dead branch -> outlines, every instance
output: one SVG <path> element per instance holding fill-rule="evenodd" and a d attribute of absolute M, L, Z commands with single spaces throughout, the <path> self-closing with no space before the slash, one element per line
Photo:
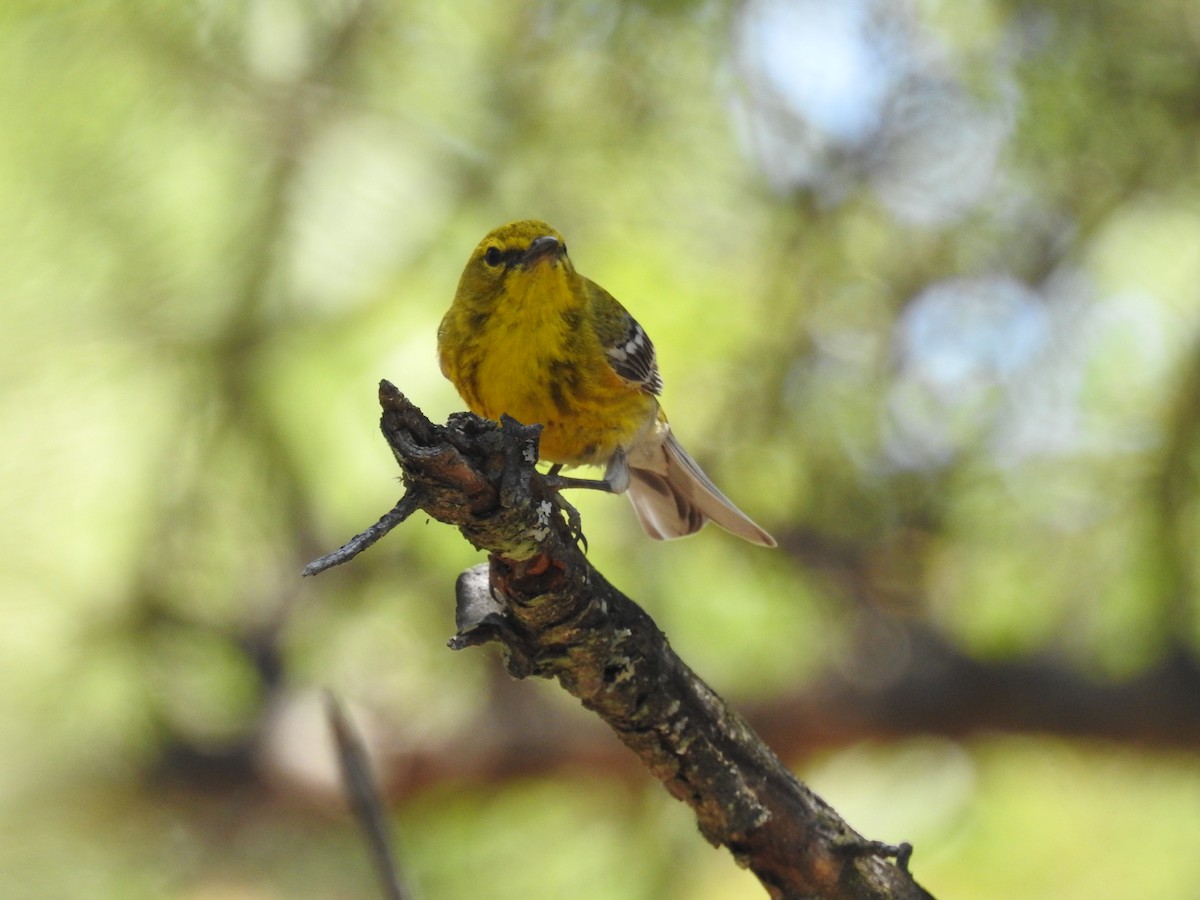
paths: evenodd
<path fill-rule="evenodd" d="M 328 691 L 326 697 L 326 712 L 336 750 L 346 798 L 363 832 L 376 871 L 379 876 L 384 897 L 388 900 L 411 900 L 413 895 L 402 883 L 394 851 L 390 827 L 379 788 L 373 775 L 365 747 L 360 736 L 336 697 Z"/>
<path fill-rule="evenodd" d="M 728 847 L 740 864 L 751 869 L 774 898 L 929 898 L 905 870 L 910 847 L 894 847 L 864 839 L 794 776 L 735 712 L 681 661 L 648 614 L 613 587 L 588 562 L 560 511 L 559 500 L 536 469 L 538 430 L 506 419 L 500 426 L 466 413 L 452 416 L 447 426 L 435 426 L 389 382 L 381 382 L 382 430 L 402 470 L 407 493 L 388 522 L 366 532 L 368 547 L 384 531 L 416 508 L 458 529 L 474 546 L 489 552 L 489 561 L 462 574 L 457 584 L 457 635 L 449 642 L 456 649 L 492 641 L 499 642 L 510 675 L 554 678 L 615 732 L 670 793 L 693 808 L 701 833 L 714 845 Z M 330 554 L 331 564 L 343 562 L 357 550 Z"/>

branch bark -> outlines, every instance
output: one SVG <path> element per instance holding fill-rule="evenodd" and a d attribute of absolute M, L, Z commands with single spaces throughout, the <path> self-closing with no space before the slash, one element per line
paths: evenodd
<path fill-rule="evenodd" d="M 559 499 L 536 470 L 538 429 L 507 419 L 499 425 L 465 413 L 452 416 L 447 426 L 435 426 L 390 383 L 381 382 L 382 431 L 401 468 L 408 495 L 396 510 L 419 508 L 438 521 L 457 526 L 470 543 L 490 553 L 488 562 L 467 571 L 458 579 L 457 634 L 449 643 L 456 649 L 492 641 L 498 642 L 512 676 L 553 678 L 603 720 L 675 797 L 693 808 L 701 832 L 714 846 L 727 846 L 740 864 L 753 870 L 772 898 L 930 898 L 904 868 L 911 849 L 867 840 L 847 825 L 830 806 L 803 785 L 735 712 L 681 661 L 650 617 L 590 565 L 560 512 Z M 346 553 L 334 553 L 330 565 L 346 561 Z M 380 534 L 368 529 L 372 543 Z"/>

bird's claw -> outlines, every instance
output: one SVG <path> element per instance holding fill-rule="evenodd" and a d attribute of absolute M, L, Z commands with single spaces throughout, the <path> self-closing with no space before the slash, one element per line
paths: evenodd
<path fill-rule="evenodd" d="M 561 475 L 562 464 L 553 464 L 544 477 L 548 487 L 554 493 L 558 507 L 566 516 L 570 532 L 574 541 L 587 554 L 588 542 L 582 531 L 581 517 L 577 509 L 564 498 L 562 491 L 568 488 L 584 488 L 611 492 L 611 487 L 607 481 L 575 478 Z"/>
<path fill-rule="evenodd" d="M 557 506 L 566 517 L 568 529 L 573 541 L 580 546 L 586 555 L 588 548 L 588 542 L 582 530 L 582 521 L 579 511 L 568 501 L 559 490 L 555 490 L 554 495 Z"/>

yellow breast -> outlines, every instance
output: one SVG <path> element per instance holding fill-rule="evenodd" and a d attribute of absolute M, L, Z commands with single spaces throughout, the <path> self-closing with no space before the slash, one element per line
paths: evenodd
<path fill-rule="evenodd" d="M 547 461 L 572 465 L 605 463 L 618 448 L 626 449 L 654 423 L 659 409 L 655 398 L 617 376 L 587 321 L 586 310 L 575 306 L 545 304 L 536 292 L 540 286 L 534 278 L 526 291 L 536 296 L 507 296 L 486 314 L 451 310 L 442 326 L 439 344 L 442 367 L 473 412 L 497 421 L 505 413 L 525 424 L 543 425 L 539 456 Z"/>

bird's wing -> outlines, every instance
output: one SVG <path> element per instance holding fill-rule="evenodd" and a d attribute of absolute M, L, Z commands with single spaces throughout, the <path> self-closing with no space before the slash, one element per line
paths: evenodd
<path fill-rule="evenodd" d="M 638 386 L 647 393 L 657 395 L 661 393 L 663 385 L 657 364 L 655 349 L 651 340 L 640 324 L 609 294 L 593 282 L 589 282 L 589 287 L 596 310 L 595 321 L 596 332 L 611 367 L 619 376 Z"/>

